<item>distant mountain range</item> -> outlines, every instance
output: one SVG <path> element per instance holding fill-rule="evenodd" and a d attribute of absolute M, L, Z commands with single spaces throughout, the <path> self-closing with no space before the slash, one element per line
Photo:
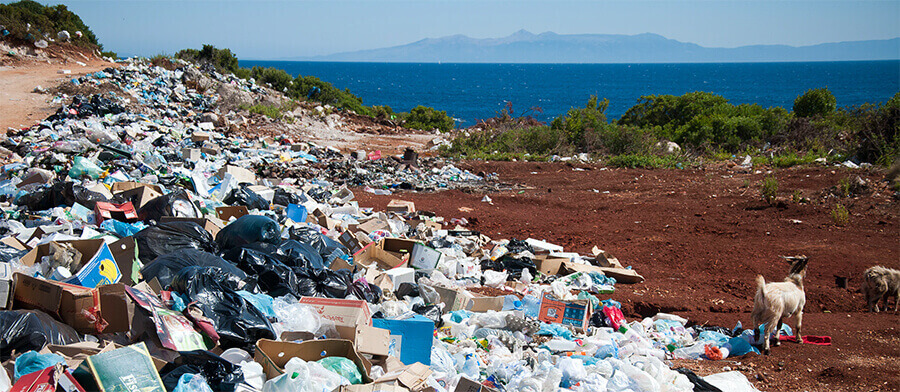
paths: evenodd
<path fill-rule="evenodd" d="M 670 63 L 824 61 L 881 60 L 900 59 L 900 38 L 880 40 L 841 42 L 796 47 L 785 45 L 756 45 L 733 48 L 713 48 L 682 42 L 651 33 L 632 35 L 591 34 L 563 35 L 550 32 L 533 34 L 523 29 L 511 35 L 501 38 L 477 39 L 462 35 L 423 39 L 409 44 L 385 48 L 339 53 L 323 56 L 286 58 L 281 60 L 308 61 L 378 62 L 388 62 L 507 63 Z"/>

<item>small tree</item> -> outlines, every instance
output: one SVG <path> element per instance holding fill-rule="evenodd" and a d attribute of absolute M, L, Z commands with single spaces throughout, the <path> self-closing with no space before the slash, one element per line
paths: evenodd
<path fill-rule="evenodd" d="M 448 116 L 445 111 L 436 110 L 430 107 L 419 105 L 411 110 L 404 125 L 408 128 L 427 130 L 437 129 L 443 132 L 448 132 L 455 126 L 455 122 L 452 117 Z"/>
<path fill-rule="evenodd" d="M 836 100 L 833 94 L 826 88 L 820 88 L 818 89 L 811 89 L 796 98 L 793 106 L 793 110 L 797 116 L 803 117 L 824 116 L 833 112 L 836 110 Z"/>

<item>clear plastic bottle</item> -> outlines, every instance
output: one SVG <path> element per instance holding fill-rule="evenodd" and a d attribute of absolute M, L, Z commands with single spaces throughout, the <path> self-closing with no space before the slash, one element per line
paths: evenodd
<path fill-rule="evenodd" d="M 527 295 L 523 297 L 522 302 L 524 306 L 524 311 L 527 316 L 534 318 L 538 318 L 541 303 L 541 299 L 537 297 L 531 295 Z"/>

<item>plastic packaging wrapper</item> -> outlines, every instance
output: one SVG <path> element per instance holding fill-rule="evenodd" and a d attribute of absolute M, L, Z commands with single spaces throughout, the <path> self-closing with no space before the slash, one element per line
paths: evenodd
<path fill-rule="evenodd" d="M 167 287 L 171 284 L 175 277 L 183 268 L 195 266 L 198 267 L 212 267 L 217 268 L 233 277 L 228 280 L 236 281 L 231 287 L 237 287 L 240 281 L 246 280 L 247 276 L 244 272 L 232 264 L 215 255 L 205 252 L 190 248 L 184 248 L 158 257 L 141 269 L 141 273 L 145 280 L 157 279 L 163 288 Z"/>
<path fill-rule="evenodd" d="M 16 358 L 14 368 L 14 379 L 18 380 L 22 376 L 33 372 L 42 370 L 48 367 L 54 366 L 58 363 L 65 363 L 65 358 L 56 354 L 49 353 L 45 354 L 40 354 L 32 350 L 23 354 Z"/>
<path fill-rule="evenodd" d="M 81 341 L 78 333 L 71 327 L 55 320 L 45 313 L 38 311 L 12 310 L 10 311 L 0 311 L 0 330 L 2 334 L 0 338 L 0 360 L 4 361 L 10 358 L 13 351 L 20 352 L 31 350 L 39 351 L 48 344 L 61 345 L 76 343 Z"/>
<path fill-rule="evenodd" d="M 350 384 L 358 384 L 362 383 L 362 376 L 356 364 L 348 358 L 332 356 L 323 358 L 317 361 L 320 364 L 326 369 L 335 373 L 349 380 Z"/>
<path fill-rule="evenodd" d="M 180 356 L 165 366 L 160 373 L 164 384 L 168 390 L 172 390 L 179 384 L 182 377 L 187 374 L 197 374 L 201 376 L 212 390 L 229 392 L 234 391 L 235 387 L 245 380 L 240 366 L 232 363 L 217 355 L 205 350 L 194 350 L 196 351 L 179 352 Z"/>
<path fill-rule="evenodd" d="M 146 264 L 163 255 L 169 254 L 180 249 L 190 248 L 211 253 L 217 253 L 217 247 L 210 233 L 194 222 L 164 222 L 147 228 L 133 235 L 138 249 L 138 255 L 141 261 Z"/>
<path fill-rule="evenodd" d="M 88 177 L 92 179 L 97 179 L 102 174 L 103 170 L 92 161 L 83 157 L 79 156 L 74 158 L 73 165 L 68 174 L 71 178 L 76 179 L 83 177 Z"/>
<path fill-rule="evenodd" d="M 198 208 L 194 205 L 186 191 L 183 189 L 179 188 L 167 194 L 153 199 L 148 202 L 137 211 L 140 219 L 146 222 L 150 220 L 158 221 L 163 217 L 178 217 L 195 218 L 203 216 Z"/>
<path fill-rule="evenodd" d="M 197 374 L 183 373 L 179 379 L 177 384 L 173 390 L 173 392 L 213 392 L 203 376 Z"/>
<path fill-rule="evenodd" d="M 173 291 L 184 294 L 198 305 L 203 312 L 204 316 L 212 320 L 216 331 L 221 339 L 219 343 L 224 348 L 238 347 L 252 352 L 256 341 L 263 338 L 274 339 L 275 335 L 272 327 L 265 315 L 245 300 L 232 288 L 226 286 L 220 282 L 221 270 L 213 268 L 189 267 L 181 269 L 170 285 Z"/>
<path fill-rule="evenodd" d="M 291 358 L 285 366 L 285 373 L 277 377 L 267 381 L 264 386 L 262 392 L 312 392 L 331 391 L 336 389 L 342 385 L 349 385 L 349 380 L 333 372 L 326 369 L 320 364 L 316 362 L 306 362 L 299 358 Z"/>
<path fill-rule="evenodd" d="M 13 261 L 18 260 L 23 256 L 28 253 L 28 250 L 21 250 L 8 246 L 4 244 L 0 244 L 0 262 L 4 262 L 8 263 Z"/>
<path fill-rule="evenodd" d="M 232 222 L 217 233 L 215 240 L 222 251 L 225 251 L 248 244 L 259 242 L 263 242 L 277 244 L 281 242 L 280 233 L 280 229 L 278 223 L 271 219 L 265 216 L 255 215 L 245 215 Z"/>
<path fill-rule="evenodd" d="M 413 312 L 417 313 L 426 317 L 431 320 L 435 323 L 435 328 L 439 328 L 443 325 L 441 309 L 437 305 L 431 304 L 433 305 L 414 305 L 412 308 Z"/>
<path fill-rule="evenodd" d="M 93 210 L 97 201 L 109 201 L 106 197 L 99 193 L 91 191 L 84 187 L 73 182 L 57 182 L 51 186 L 42 188 L 28 193 L 20 197 L 16 201 L 16 205 L 25 206 L 32 211 L 41 211 L 50 209 L 59 206 L 72 206 L 76 203 L 80 204 L 88 209 Z"/>
<path fill-rule="evenodd" d="M 269 209 L 269 205 L 268 201 L 258 194 L 249 189 L 248 184 L 241 184 L 239 188 L 233 189 L 223 201 L 225 204 L 232 205 L 238 205 L 245 206 L 249 209 L 265 210 Z"/>
<path fill-rule="evenodd" d="M 139 232 L 147 228 L 148 226 L 142 222 L 128 223 L 122 222 L 112 219 L 106 219 L 101 223 L 100 228 L 116 234 L 120 237 L 134 236 Z"/>
<path fill-rule="evenodd" d="M 273 307 L 276 318 L 281 324 L 285 331 L 306 332 L 310 332 L 317 336 L 323 336 L 330 330 L 334 328 L 333 322 L 323 318 L 312 306 L 305 304 L 301 304 L 294 298 L 289 296 L 275 298 L 273 302 Z"/>

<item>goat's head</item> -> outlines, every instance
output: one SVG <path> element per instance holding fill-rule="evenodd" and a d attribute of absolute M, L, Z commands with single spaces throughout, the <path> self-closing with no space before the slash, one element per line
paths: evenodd
<path fill-rule="evenodd" d="M 790 264 L 789 276 L 797 276 L 801 278 L 805 277 L 806 273 L 806 269 L 808 261 L 808 257 L 804 255 L 798 255 L 796 256 L 780 256 L 783 258 Z"/>

